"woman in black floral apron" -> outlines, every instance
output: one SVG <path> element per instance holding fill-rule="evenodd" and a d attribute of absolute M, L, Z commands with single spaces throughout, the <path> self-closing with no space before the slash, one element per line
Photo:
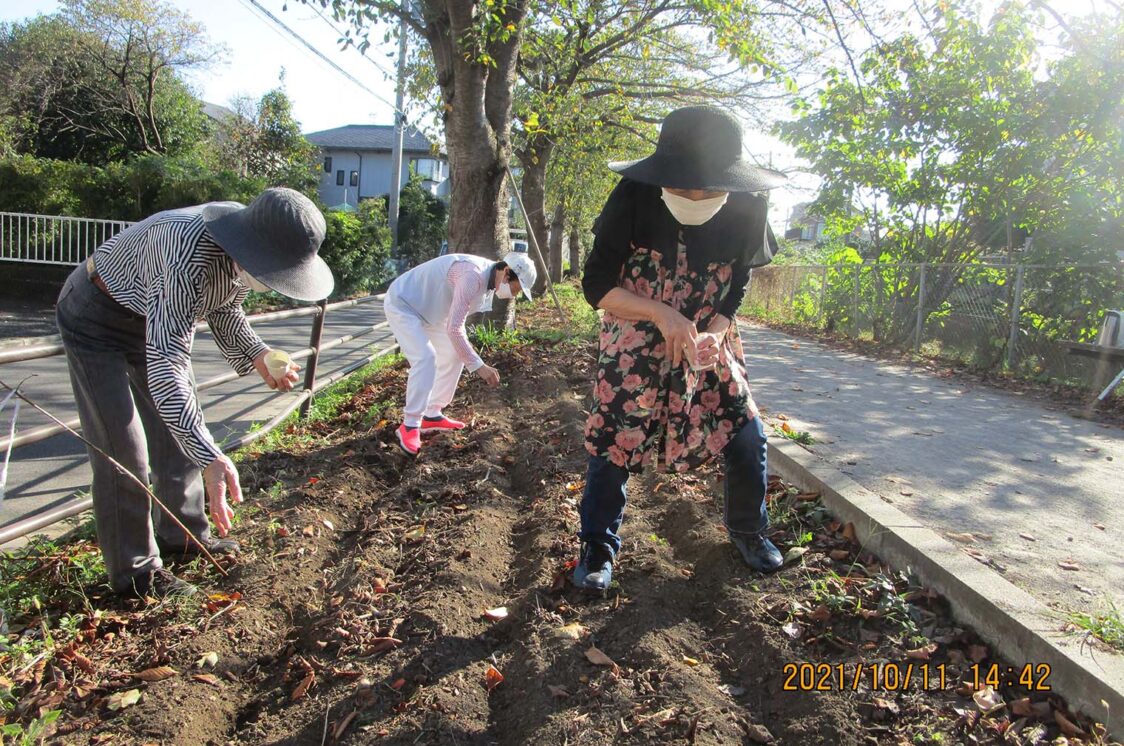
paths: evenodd
<path fill-rule="evenodd" d="M 582 553 L 573 577 L 576 585 L 596 591 L 609 587 L 625 504 L 627 477 L 648 467 L 681 473 L 721 455 L 725 458 L 725 522 L 732 541 L 750 566 L 766 573 L 781 566 L 781 554 L 765 535 L 766 440 L 749 388 L 735 314 L 743 298 L 751 267 L 769 262 L 776 244 L 766 220 L 767 200 L 759 193 L 781 184 L 786 177 L 743 161 L 740 126 L 734 116 L 713 107 L 689 107 L 674 111 L 664 120 L 655 154 L 637 162 L 609 165 L 624 176 L 609 198 L 595 227 L 596 239 L 583 271 L 583 290 L 590 305 L 604 310 L 594 401 L 586 426 L 586 447 L 590 454 L 581 511 Z"/>

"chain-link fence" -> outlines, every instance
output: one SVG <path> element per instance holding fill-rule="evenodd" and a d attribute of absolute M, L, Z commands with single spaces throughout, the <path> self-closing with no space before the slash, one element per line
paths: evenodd
<path fill-rule="evenodd" d="M 832 333 L 871 340 L 897 349 L 911 349 L 931 356 L 960 361 L 985 370 L 1007 370 L 1021 376 L 1094 388 L 1104 385 L 1116 371 L 1101 361 L 1074 353 L 1075 343 L 1096 343 L 1106 311 L 1124 309 L 1124 264 L 1054 266 L 999 264 L 842 264 L 838 265 L 774 265 L 754 270 L 742 311 L 749 316 L 824 330 Z"/>

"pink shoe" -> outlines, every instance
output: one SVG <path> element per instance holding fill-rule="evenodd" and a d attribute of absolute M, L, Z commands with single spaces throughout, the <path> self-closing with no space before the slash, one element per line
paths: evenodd
<path fill-rule="evenodd" d="M 403 424 L 397 429 L 396 433 L 400 446 L 408 455 L 417 456 L 421 446 L 420 433 L 420 428 L 409 428 Z"/>
<path fill-rule="evenodd" d="M 421 424 L 421 430 L 425 431 L 432 430 L 460 430 L 466 428 L 466 423 L 449 418 L 443 415 L 432 418 L 430 417 L 423 417 Z"/>

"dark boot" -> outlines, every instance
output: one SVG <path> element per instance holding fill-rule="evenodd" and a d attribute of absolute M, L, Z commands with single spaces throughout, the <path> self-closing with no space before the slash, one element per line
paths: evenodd
<path fill-rule="evenodd" d="M 779 569 L 783 563 L 783 557 L 775 545 L 766 536 L 759 534 L 750 535 L 731 535 L 731 541 L 738 549 L 747 565 L 760 572 L 770 573 Z"/>
<path fill-rule="evenodd" d="M 609 588 L 612 578 L 613 555 L 608 547 L 599 543 L 583 543 L 579 561 L 573 572 L 573 582 L 575 586 L 587 590 L 603 592 Z"/>
<path fill-rule="evenodd" d="M 134 579 L 133 586 L 124 593 L 142 598 L 151 597 L 158 599 L 173 597 L 184 597 L 194 595 L 200 591 L 197 587 L 179 578 L 164 568 L 159 568 L 145 575 Z"/>

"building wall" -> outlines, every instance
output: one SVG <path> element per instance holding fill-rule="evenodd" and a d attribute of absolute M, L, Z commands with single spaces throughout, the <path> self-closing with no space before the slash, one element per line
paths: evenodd
<path fill-rule="evenodd" d="M 346 202 L 355 206 L 359 199 L 384 196 L 390 193 L 392 163 L 391 154 L 386 152 L 327 149 L 322 152 L 321 161 L 319 195 L 326 206 L 334 206 Z M 443 160 L 406 153 L 403 158 L 402 185 L 410 178 L 410 164 L 419 158 L 438 161 L 431 173 L 437 179 L 427 179 L 426 185 L 434 195 L 442 196 L 442 186 L 447 191 L 448 164 Z M 325 172 L 323 168 L 324 157 L 332 157 L 331 172 Z M 352 186 L 352 171 L 357 172 L 358 186 Z M 343 171 L 343 185 L 337 185 L 339 171 Z"/>

